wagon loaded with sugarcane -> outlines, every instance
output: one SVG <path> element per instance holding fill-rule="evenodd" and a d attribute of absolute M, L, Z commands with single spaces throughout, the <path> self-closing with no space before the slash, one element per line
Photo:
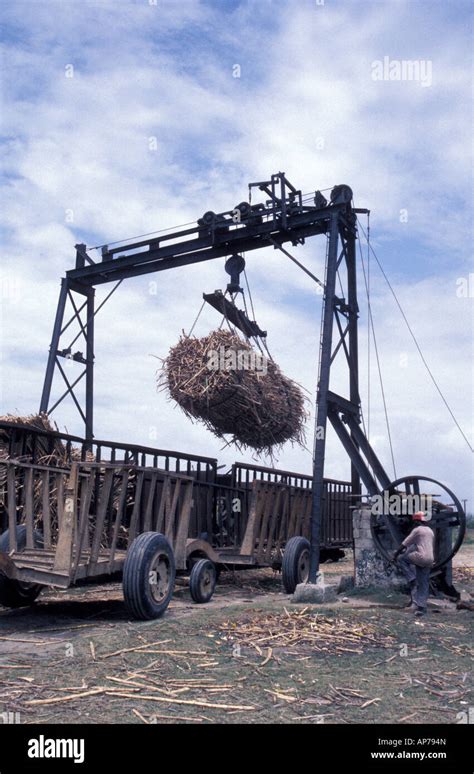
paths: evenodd
<path fill-rule="evenodd" d="M 92 580 L 101 581 L 121 575 L 125 603 L 132 616 L 139 619 L 159 617 L 167 607 L 173 594 L 176 574 L 188 577 L 191 596 L 197 604 L 210 601 L 221 570 L 269 567 L 282 570 L 284 588 L 289 594 L 307 573 L 311 486 L 311 477 L 275 469 L 236 463 L 225 473 L 220 473 L 215 459 L 150 448 L 99 441 L 89 444 L 77 437 L 56 432 L 50 427 L 4 421 L 0 425 L 0 603 L 13 608 L 33 603 L 44 586 L 64 588 Z M 327 480 L 326 489 L 325 529 L 322 546 L 328 558 L 336 558 L 351 541 L 350 484 Z"/>

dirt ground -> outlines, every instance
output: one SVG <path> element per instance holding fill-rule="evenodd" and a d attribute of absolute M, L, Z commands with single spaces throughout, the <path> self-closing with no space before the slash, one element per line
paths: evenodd
<path fill-rule="evenodd" d="M 420 621 L 404 608 L 407 598 L 397 593 L 352 591 L 332 604 L 306 610 L 282 593 L 280 576 L 268 570 L 223 573 L 211 604 L 198 606 L 191 601 L 184 579 L 177 587 L 173 601 L 162 620 L 141 623 L 130 621 L 124 608 L 119 584 L 83 587 L 64 591 L 44 591 L 33 608 L 0 611 L 0 713 L 10 713 L 9 722 L 138 723 L 358 723 L 459 723 L 472 721 L 472 613 L 444 600 L 430 600 L 429 614 Z M 471 538 L 455 558 L 455 585 L 467 601 L 474 592 L 474 543 Z M 328 581 L 353 573 L 352 556 L 350 552 L 342 561 L 321 566 Z"/>

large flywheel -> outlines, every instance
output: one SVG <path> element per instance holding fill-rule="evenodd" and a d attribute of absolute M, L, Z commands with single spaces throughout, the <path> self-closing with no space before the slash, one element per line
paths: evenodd
<path fill-rule="evenodd" d="M 394 551 L 409 533 L 413 525 L 412 516 L 415 511 L 424 510 L 427 514 L 427 520 L 435 533 L 435 563 L 431 572 L 435 572 L 448 563 L 460 548 L 465 534 L 466 520 L 464 511 L 459 500 L 449 488 L 434 479 L 424 476 L 407 476 L 396 480 L 376 498 L 372 506 L 371 525 L 372 536 L 379 551 L 385 559 L 391 560 Z"/>

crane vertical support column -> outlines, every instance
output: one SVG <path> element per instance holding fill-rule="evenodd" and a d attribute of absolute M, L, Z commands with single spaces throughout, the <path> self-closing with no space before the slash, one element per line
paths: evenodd
<path fill-rule="evenodd" d="M 52 385 L 57 358 L 57 353 L 61 334 L 65 308 L 68 295 L 68 280 L 64 277 L 61 281 L 61 287 L 49 352 L 47 365 L 40 404 L 40 413 L 47 413 L 49 406 Z"/>
<path fill-rule="evenodd" d="M 79 283 L 67 277 L 62 281 L 60 294 L 55 319 L 39 411 L 51 415 L 67 396 L 71 397 L 84 424 L 86 440 L 93 440 L 94 347 L 95 295 L 95 286 Z M 53 405 L 51 398 L 52 388 L 56 367 L 65 383 L 66 389 Z M 78 365 L 84 369 L 77 375 L 72 377 L 61 365 L 61 359 L 65 359 L 72 366 L 77 369 Z M 81 337 L 86 347 L 85 355 L 80 351 L 73 352 L 74 345 Z M 85 376 L 85 401 L 77 393 L 77 386 Z M 66 323 L 65 314 L 68 307 L 72 307 L 72 314 Z M 66 335 L 69 337 L 67 346 L 60 342 Z M 74 296 L 74 292 L 82 299 L 78 304 Z M 70 326 L 74 324 L 78 330 L 75 335 Z M 84 322 L 81 316 L 84 309 L 86 317 Z"/>
<path fill-rule="evenodd" d="M 346 248 L 347 286 L 348 291 L 349 323 L 349 331 L 348 329 L 350 361 L 349 374 L 350 383 L 349 387 L 350 391 L 350 401 L 355 405 L 360 407 L 358 360 L 358 316 L 357 287 L 356 256 L 356 235 L 355 230 L 350 229 L 347 235 Z M 352 494 L 360 496 L 361 492 L 360 476 L 353 462 L 351 464 L 351 472 Z M 352 433 L 351 436 L 357 449 L 358 447 Z"/>
<path fill-rule="evenodd" d="M 316 400 L 317 406 L 316 426 L 314 450 L 312 492 L 310 565 L 308 582 L 315 584 L 319 568 L 321 523 L 322 517 L 324 465 L 328 407 L 328 395 L 330 375 L 334 306 L 338 255 L 339 213 L 335 210 L 331 215 L 330 221 L 329 242 L 325 282 L 324 306 L 319 359 L 319 376 Z"/>
<path fill-rule="evenodd" d="M 95 291 L 94 287 L 89 287 L 87 296 L 86 339 L 86 389 L 85 412 L 86 420 L 85 424 L 86 440 L 91 442 L 93 438 L 93 406 L 94 384 L 94 323 L 95 313 L 94 309 Z"/>

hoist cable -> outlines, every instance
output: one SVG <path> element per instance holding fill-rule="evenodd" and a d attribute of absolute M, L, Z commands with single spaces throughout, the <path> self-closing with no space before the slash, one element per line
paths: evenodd
<path fill-rule="evenodd" d="M 256 321 L 255 311 L 251 292 L 250 288 L 246 271 L 245 267 L 243 271 L 250 303 L 250 304 L 253 317 L 253 321 Z M 245 259 L 245 255 L 244 253 L 244 257 Z"/>
<path fill-rule="evenodd" d="M 362 406 L 360 406 L 360 412 L 363 430 L 364 434 L 367 438 L 368 440 L 368 431 L 365 420 L 364 414 L 362 408 Z M 374 481 L 377 481 L 377 478 L 373 464 L 370 460 L 367 460 L 367 463 L 372 473 L 372 474 Z"/>
<path fill-rule="evenodd" d="M 385 418 L 391 456 L 395 480 L 397 477 L 396 468 L 393 447 L 389 420 L 384 387 L 380 362 L 374 324 L 371 305 L 368 288 L 365 267 L 361 248 L 359 240 L 359 248 L 364 279 L 368 301 L 368 313 L 373 340 L 378 372 L 384 409 Z"/>
<path fill-rule="evenodd" d="M 236 335 L 235 330 L 232 325 L 227 316 L 226 307 L 224 303 L 223 310 L 223 314 L 224 316 L 219 327 L 219 331 L 222 327 L 225 320 L 229 329 L 232 335 Z M 224 299 L 228 292 L 230 297 L 231 303 L 235 306 L 235 301 L 234 297 L 230 291 L 226 290 L 224 294 Z"/>
<path fill-rule="evenodd" d="M 380 270 L 392 294 L 416 347 L 422 361 L 435 387 L 455 424 L 470 450 L 474 453 L 474 450 L 465 434 L 439 386 L 426 360 L 415 335 L 409 323 L 405 313 L 399 301 L 395 291 L 390 282 L 374 250 L 368 240 L 370 251 L 375 259 Z M 367 241 L 368 237 L 363 227 L 358 220 L 358 223 Z"/>
<path fill-rule="evenodd" d="M 87 250 L 96 250 L 106 246 L 108 247 L 113 246 L 119 244 L 123 242 L 128 242 L 145 237 L 176 230 L 181 229 L 188 226 L 194 225 L 196 221 L 191 222 L 150 232 L 138 235 L 133 236 L 112 242 L 105 243 L 97 246 L 92 247 L 88 247 Z M 128 246 L 124 245 L 123 249 L 126 250 Z"/>
<path fill-rule="evenodd" d="M 370 421 L 371 399 L 371 342 L 369 321 L 368 319 L 367 332 L 367 436 L 370 442 Z M 367 300 L 370 301 L 370 295 L 371 291 L 370 282 L 370 222 L 370 215 L 368 212 L 367 217 Z"/>
<path fill-rule="evenodd" d="M 195 327 L 202 312 L 205 305 L 206 301 L 204 300 L 200 309 L 189 332 L 188 335 L 188 337 L 190 337 Z"/>
<path fill-rule="evenodd" d="M 263 351 L 260 343 L 259 338 L 257 335 L 248 336 L 245 332 L 243 332 L 246 339 L 248 342 L 252 338 L 255 344 L 259 349 L 261 354 L 263 355 Z M 248 308 L 244 291 L 242 289 L 242 295 L 244 306 L 244 311 L 247 318 L 249 320 Z M 247 281 L 247 287 L 250 293 Z"/>
<path fill-rule="evenodd" d="M 253 322 L 256 322 L 256 315 L 251 291 L 245 267 L 243 271 L 251 308 L 252 314 Z M 270 360 L 274 361 L 273 360 L 266 341 L 264 337 L 254 337 L 257 344 L 263 355 L 262 346 L 265 350 Z M 247 308 L 245 304 L 246 313 L 247 312 Z M 244 304 L 245 302 L 245 296 L 244 298 Z"/>

